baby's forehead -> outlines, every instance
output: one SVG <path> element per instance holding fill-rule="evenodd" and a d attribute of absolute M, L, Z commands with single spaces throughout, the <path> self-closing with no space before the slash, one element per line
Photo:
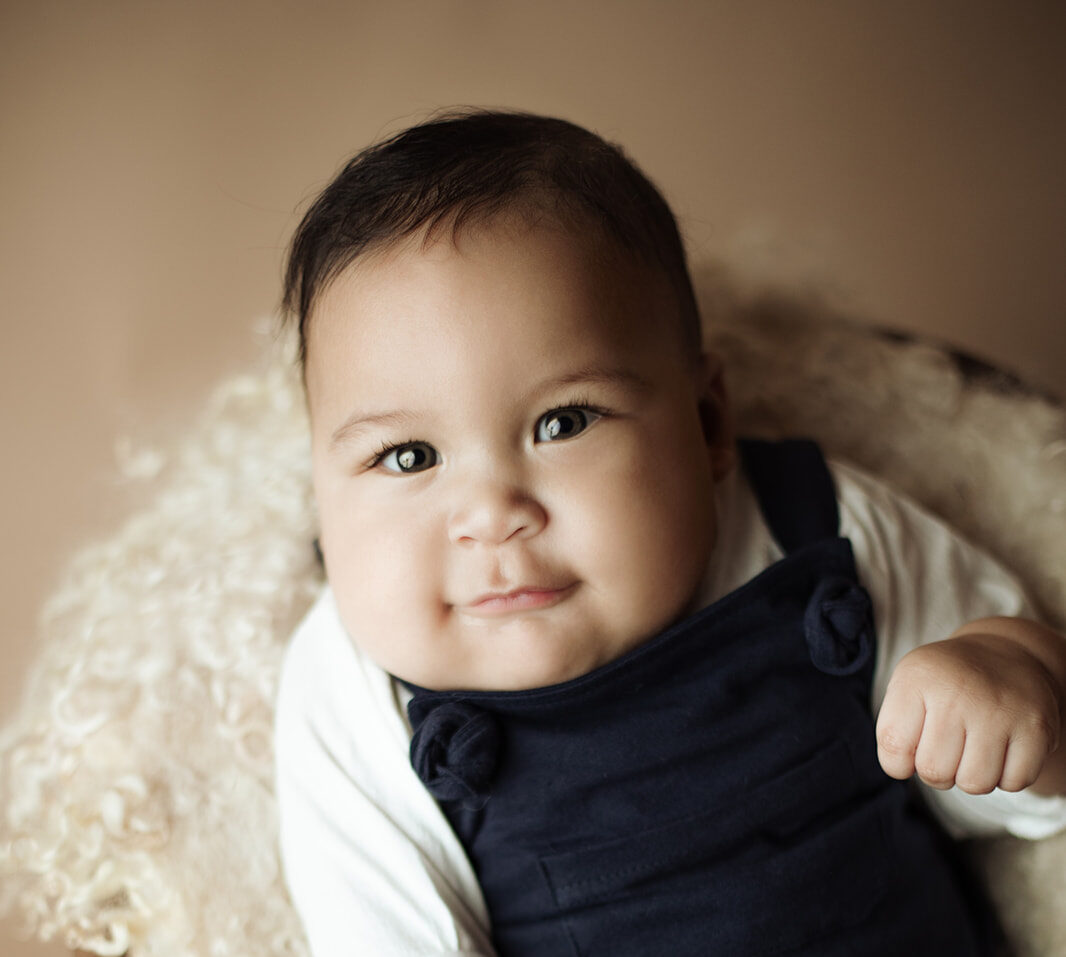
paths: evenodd
<path fill-rule="evenodd" d="M 309 328 L 309 364 L 343 376 L 349 373 L 326 357 L 332 352 L 347 350 L 358 362 L 410 374 L 417 363 L 441 367 L 446 360 L 476 376 L 486 364 L 498 366 L 519 355 L 531 368 L 574 361 L 590 368 L 616 365 L 620 350 L 658 352 L 664 347 L 680 361 L 688 362 L 676 297 L 664 270 L 650 265 L 596 228 L 527 215 L 424 229 L 365 252 L 340 273 L 324 292 Z"/>
<path fill-rule="evenodd" d="M 450 217 L 422 225 L 418 229 L 362 250 L 337 276 L 351 272 L 376 275 L 379 280 L 408 270 L 412 258 L 433 262 L 468 255 L 481 244 L 490 244 L 499 260 L 518 266 L 543 260 L 533 253 L 543 248 L 545 236 L 555 240 L 571 259 L 582 262 L 610 286 L 627 287 L 632 293 L 645 294 L 650 298 L 664 293 L 673 298 L 670 278 L 658 263 L 650 263 L 638 252 L 625 246 L 605 228 L 584 213 L 522 204 L 487 216 Z M 543 269 L 545 282 L 552 278 L 551 269 Z"/>

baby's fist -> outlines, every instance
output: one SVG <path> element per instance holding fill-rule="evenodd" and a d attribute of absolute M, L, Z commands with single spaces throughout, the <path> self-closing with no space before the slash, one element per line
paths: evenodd
<path fill-rule="evenodd" d="M 987 793 L 996 788 L 1017 792 L 1035 782 L 1049 754 L 1059 746 L 1060 718 L 1058 690 L 1050 672 L 1036 656 L 1020 644 L 999 635 L 969 632 L 915 649 L 900 661 L 893 673 L 877 721 L 878 757 L 888 775 L 902 780 L 914 774 L 936 789 L 956 787 L 973 794 Z"/>

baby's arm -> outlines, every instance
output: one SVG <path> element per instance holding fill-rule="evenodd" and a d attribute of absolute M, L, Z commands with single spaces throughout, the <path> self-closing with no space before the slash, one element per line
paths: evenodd
<path fill-rule="evenodd" d="M 1066 794 L 1066 747 L 1058 747 L 1066 716 L 1066 637 L 1027 619 L 998 617 L 975 620 L 958 629 L 950 638 L 917 647 L 900 660 L 893 672 L 877 721 L 879 762 L 890 776 L 903 779 L 915 773 L 929 785 L 940 790 L 956 786 L 970 794 L 984 794 L 995 788 L 1016 792 L 1027 787 L 1044 794 Z"/>

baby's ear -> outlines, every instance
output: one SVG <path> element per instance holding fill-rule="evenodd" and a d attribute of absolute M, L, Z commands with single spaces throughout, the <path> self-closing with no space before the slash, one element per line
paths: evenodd
<path fill-rule="evenodd" d="M 736 461 L 733 424 L 724 381 L 722 359 L 716 353 L 705 353 L 700 356 L 699 379 L 699 410 L 701 425 L 711 458 L 712 471 L 715 480 L 722 479 L 734 466 Z"/>

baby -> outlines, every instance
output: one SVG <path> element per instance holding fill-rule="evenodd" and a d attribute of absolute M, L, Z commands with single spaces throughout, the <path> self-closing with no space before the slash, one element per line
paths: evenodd
<path fill-rule="evenodd" d="M 1058 748 L 1066 690 L 1066 643 L 1035 621 L 1012 577 L 930 517 L 851 468 L 826 464 L 812 443 L 734 441 L 719 360 L 702 350 L 699 316 L 675 220 L 660 194 L 617 148 L 563 120 L 509 113 L 471 112 L 438 117 L 357 155 L 312 205 L 292 242 L 285 303 L 299 324 L 327 590 L 294 639 L 285 663 L 277 717 L 278 789 L 285 874 L 316 954 L 984 954 L 992 936 L 941 832 L 903 781 L 914 775 L 951 797 L 939 813 L 957 833 L 976 833 L 979 821 L 1038 837 L 1066 824 L 1060 793 L 1066 786 L 1066 750 Z"/>

